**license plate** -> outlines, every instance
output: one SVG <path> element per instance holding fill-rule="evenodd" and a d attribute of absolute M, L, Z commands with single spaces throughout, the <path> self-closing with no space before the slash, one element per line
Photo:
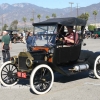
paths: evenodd
<path fill-rule="evenodd" d="M 26 76 L 27 76 L 25 72 L 17 72 L 17 76 L 20 78 L 26 78 Z"/>

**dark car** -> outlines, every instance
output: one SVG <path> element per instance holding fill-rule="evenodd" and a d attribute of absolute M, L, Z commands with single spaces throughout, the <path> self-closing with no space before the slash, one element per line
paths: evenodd
<path fill-rule="evenodd" d="M 12 44 L 13 43 L 17 43 L 15 42 L 21 41 L 22 43 L 22 38 L 23 37 L 19 36 L 19 30 L 6 30 L 8 33 L 11 39 Z"/>
<path fill-rule="evenodd" d="M 94 69 L 94 73 L 97 78 L 100 78 L 100 71 L 99 73 L 100 65 L 100 53 L 98 52 L 95 53 L 91 51 L 85 50 L 81 50 L 81 47 L 86 44 L 83 44 L 83 33 L 87 21 L 77 18 L 73 17 L 69 17 L 67 18 L 57 18 L 49 19 L 45 21 L 37 23 L 33 23 L 34 29 L 34 33 L 36 37 L 36 46 L 32 47 L 31 47 L 29 52 L 20 52 L 18 55 L 11 57 L 11 61 L 5 62 L 0 68 L 0 82 L 5 86 L 12 86 L 16 84 L 17 84 L 18 80 L 21 79 L 29 79 L 30 81 L 30 86 L 33 91 L 37 94 L 44 94 L 48 92 L 52 87 L 54 80 L 54 74 L 57 72 L 63 75 L 67 76 L 75 74 L 80 72 L 85 71 L 89 69 Z M 81 33 L 79 36 L 78 42 L 76 45 L 75 43 L 71 46 L 67 46 L 62 42 L 64 38 L 63 38 L 67 33 L 66 26 L 74 26 L 76 32 L 75 33 L 76 35 L 77 29 L 77 27 L 81 27 L 80 29 Z M 40 32 L 42 34 L 36 34 Z M 60 38 L 57 40 L 56 42 L 56 38 Z M 41 37 L 42 37 L 42 39 L 38 38 Z M 51 31 L 52 33 L 52 34 L 50 33 Z"/>

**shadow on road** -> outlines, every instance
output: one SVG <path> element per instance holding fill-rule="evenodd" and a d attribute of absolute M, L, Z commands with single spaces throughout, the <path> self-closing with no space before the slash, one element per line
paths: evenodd
<path fill-rule="evenodd" d="M 58 82 L 62 83 L 71 82 L 72 81 L 81 79 L 89 77 L 95 79 L 95 78 L 94 74 L 92 70 L 87 70 L 89 71 L 84 71 L 70 76 L 65 76 L 59 73 L 55 73 L 54 76 L 54 82 Z M 29 79 L 20 79 L 18 83 L 18 84 L 25 85 L 29 85 Z"/>
<path fill-rule="evenodd" d="M 58 73 L 55 74 L 55 80 L 53 81 L 57 82 L 64 83 L 73 81 L 85 78 L 89 77 L 95 79 L 93 72 L 94 71 L 89 70 L 91 71 L 87 70 L 89 71 L 84 71 L 70 76 L 65 76 Z"/>
<path fill-rule="evenodd" d="M 84 71 L 70 76 L 65 76 L 58 73 L 55 73 L 54 76 L 54 82 L 63 83 L 65 83 L 77 80 L 89 77 L 95 79 L 94 75 L 92 70 L 87 70 L 89 71 Z M 20 79 L 18 83 L 19 85 L 28 86 L 30 87 L 30 84 L 28 79 L 26 80 L 24 79 Z M 32 90 L 33 89 L 29 88 L 30 93 L 35 94 Z"/>

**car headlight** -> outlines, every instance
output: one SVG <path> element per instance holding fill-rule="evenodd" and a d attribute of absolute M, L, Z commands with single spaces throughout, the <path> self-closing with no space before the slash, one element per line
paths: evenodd
<path fill-rule="evenodd" d="M 15 56 L 13 57 L 11 57 L 11 63 L 14 64 L 18 61 L 16 59 L 18 58 Z"/>
<path fill-rule="evenodd" d="M 29 67 L 31 67 L 33 63 L 33 61 L 29 58 L 27 58 L 26 61 L 26 65 Z"/>

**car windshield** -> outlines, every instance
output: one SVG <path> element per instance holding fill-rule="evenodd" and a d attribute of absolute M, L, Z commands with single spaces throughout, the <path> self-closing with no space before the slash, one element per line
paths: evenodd
<path fill-rule="evenodd" d="M 57 31 L 57 29 L 56 25 L 52 25 L 48 26 L 34 26 L 34 32 L 36 39 L 35 38 L 36 42 L 35 40 L 37 46 L 43 46 L 50 45 L 54 45 L 55 44 L 55 40 Z"/>

